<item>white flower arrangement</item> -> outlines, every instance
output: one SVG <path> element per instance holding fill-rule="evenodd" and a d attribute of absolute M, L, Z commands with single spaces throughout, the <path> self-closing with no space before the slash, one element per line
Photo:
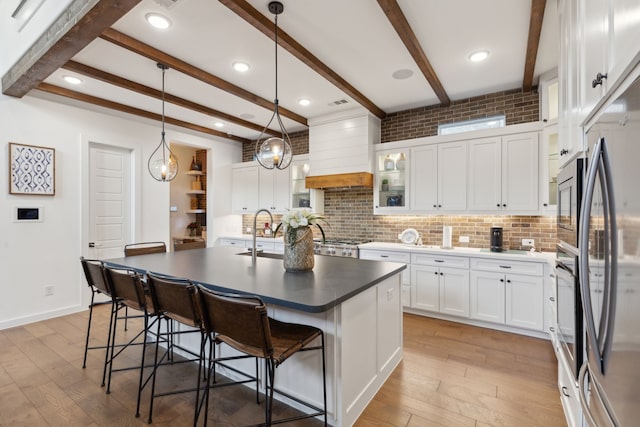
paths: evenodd
<path fill-rule="evenodd" d="M 323 243 L 325 240 L 325 234 L 323 229 L 320 225 L 321 222 L 328 225 L 328 224 L 324 216 L 305 210 L 297 210 L 293 212 L 289 211 L 282 216 L 281 222 L 277 227 L 274 233 L 274 237 L 282 226 L 284 226 L 284 233 L 288 233 L 288 239 L 292 246 L 294 241 L 295 243 L 297 230 L 300 227 L 310 226 L 314 225 L 318 227 L 322 235 Z"/>

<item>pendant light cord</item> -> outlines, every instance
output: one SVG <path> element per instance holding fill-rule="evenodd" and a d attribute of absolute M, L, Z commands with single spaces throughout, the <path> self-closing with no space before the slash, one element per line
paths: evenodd
<path fill-rule="evenodd" d="M 277 114 L 279 118 L 278 106 L 279 102 L 278 97 L 278 16 L 276 13 L 275 18 L 275 97 L 274 102 L 276 114 Z"/>

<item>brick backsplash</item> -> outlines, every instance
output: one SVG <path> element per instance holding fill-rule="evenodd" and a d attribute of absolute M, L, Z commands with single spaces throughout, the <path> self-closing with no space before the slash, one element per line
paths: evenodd
<path fill-rule="evenodd" d="M 525 92 L 520 89 L 508 90 L 461 100 L 453 101 L 450 106 L 444 107 L 437 105 L 416 108 L 388 114 L 381 122 L 381 143 L 437 135 L 437 124 L 442 124 L 488 117 L 502 114 L 506 115 L 506 125 L 539 121 L 539 97 L 536 86 L 532 91 Z M 305 154 L 309 153 L 308 130 L 289 134 L 292 144 L 293 154 Z M 255 143 L 248 143 L 243 145 L 243 161 L 252 161 L 255 151 Z"/>
<path fill-rule="evenodd" d="M 483 248 L 489 247 L 489 231 L 492 226 L 504 227 L 504 246 L 513 249 L 520 249 L 522 238 L 533 238 L 538 250 L 555 251 L 556 235 L 554 217 L 529 216 L 468 216 L 439 215 L 421 216 L 373 215 L 373 191 L 364 189 L 325 190 L 325 215 L 330 224 L 325 230 L 328 238 L 343 238 L 360 239 L 384 242 L 399 242 L 397 235 L 407 228 L 413 228 L 422 234 L 424 245 L 440 245 L 442 241 L 442 227 L 447 224 L 453 227 L 453 245 Z M 452 102 L 448 107 L 434 106 L 422 107 L 389 114 L 381 122 L 381 143 L 436 135 L 438 124 L 488 117 L 505 113 L 507 125 L 539 121 L 539 97 L 536 88 L 528 92 L 517 89 L 489 94 Z M 308 130 L 290 134 L 294 154 L 308 154 Z M 255 145 L 250 143 L 243 146 L 243 161 L 253 160 Z M 253 225 L 253 215 L 244 215 L 243 220 L 243 230 Z M 260 230 L 268 220 L 268 216 L 262 215 L 257 222 Z M 470 243 L 458 243 L 459 236 L 469 236 Z M 280 222 L 280 215 L 274 215 L 274 222 Z M 319 232 L 314 227 L 314 234 L 319 238 Z"/>
<path fill-rule="evenodd" d="M 504 228 L 503 244 L 506 249 L 522 249 L 521 242 L 524 237 L 534 239 L 536 250 L 555 251 L 556 237 L 555 218 L 547 216 L 440 215 L 424 216 L 373 215 L 373 191 L 364 189 L 352 190 L 325 190 L 325 216 L 330 225 L 323 227 L 327 238 L 334 238 L 368 240 L 380 242 L 399 242 L 398 236 L 405 228 L 414 228 L 421 234 L 424 245 L 442 245 L 442 226 L 452 226 L 453 234 L 452 240 L 454 246 L 481 248 L 488 248 L 490 243 L 489 234 L 490 228 L 495 226 Z M 253 216 L 246 214 L 243 218 L 243 229 L 253 226 Z M 265 215 L 261 215 L 257 222 L 259 231 L 269 217 Z M 459 243 L 459 236 L 469 236 L 469 243 Z M 279 223 L 281 217 L 275 214 L 274 223 Z M 319 230 L 314 229 L 315 237 L 320 238 Z"/>

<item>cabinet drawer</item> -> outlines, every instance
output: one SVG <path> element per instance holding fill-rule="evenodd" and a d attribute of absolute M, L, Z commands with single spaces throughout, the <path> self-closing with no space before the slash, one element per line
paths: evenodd
<path fill-rule="evenodd" d="M 473 270 L 497 272 L 513 274 L 519 274 L 539 276 L 543 275 L 544 266 L 542 263 L 524 262 L 505 260 L 501 260 L 478 258 L 471 258 L 471 267 Z"/>
<path fill-rule="evenodd" d="M 444 256 L 428 254 L 411 253 L 411 263 L 418 265 L 425 265 L 441 267 L 458 268 L 469 269 L 469 258 L 465 257 L 449 256 Z"/>
<path fill-rule="evenodd" d="M 275 248 L 275 243 L 273 242 L 263 242 L 257 241 L 256 244 L 256 248 L 259 249 L 266 251 L 271 251 L 272 253 Z M 252 247 L 253 243 L 251 240 L 247 240 L 249 241 L 246 241 L 246 247 L 248 248 Z"/>
<path fill-rule="evenodd" d="M 359 254 L 360 259 L 383 261 L 394 262 L 409 264 L 411 261 L 411 254 L 408 252 L 399 252 L 378 250 L 364 249 L 360 249 Z"/>

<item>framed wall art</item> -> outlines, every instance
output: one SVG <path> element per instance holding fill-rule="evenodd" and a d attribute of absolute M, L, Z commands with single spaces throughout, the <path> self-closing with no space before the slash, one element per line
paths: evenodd
<path fill-rule="evenodd" d="M 9 142 L 9 193 L 21 195 L 46 195 L 51 196 L 55 195 L 55 149 L 44 147 L 19 144 Z"/>

